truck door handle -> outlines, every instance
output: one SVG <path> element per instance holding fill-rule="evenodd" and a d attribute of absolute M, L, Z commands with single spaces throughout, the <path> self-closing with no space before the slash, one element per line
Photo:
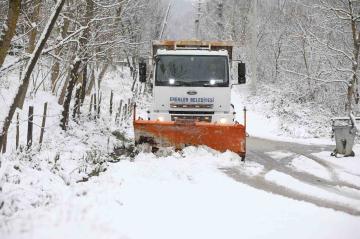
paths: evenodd
<path fill-rule="evenodd" d="M 197 91 L 188 91 L 187 94 L 190 95 L 196 95 L 197 93 Z"/>

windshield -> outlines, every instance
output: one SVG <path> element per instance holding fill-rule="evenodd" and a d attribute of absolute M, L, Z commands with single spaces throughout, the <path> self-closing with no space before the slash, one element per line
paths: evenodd
<path fill-rule="evenodd" d="M 228 65 L 226 56 L 196 56 L 188 55 L 184 56 L 170 55 L 162 55 L 157 57 L 156 76 L 155 86 L 197 86 L 220 87 L 226 87 L 229 85 L 228 76 Z"/>

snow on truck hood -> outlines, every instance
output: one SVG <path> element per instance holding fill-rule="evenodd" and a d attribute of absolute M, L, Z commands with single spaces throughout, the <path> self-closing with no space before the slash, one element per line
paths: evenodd
<path fill-rule="evenodd" d="M 204 50 L 168 50 L 160 49 L 157 51 L 157 55 L 203 55 L 208 56 L 206 55 L 215 56 L 228 56 L 228 52 L 225 50 L 214 51 Z"/>

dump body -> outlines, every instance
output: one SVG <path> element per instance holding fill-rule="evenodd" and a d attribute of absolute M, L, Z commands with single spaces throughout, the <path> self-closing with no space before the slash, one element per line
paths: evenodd
<path fill-rule="evenodd" d="M 232 60 L 233 44 L 232 42 L 228 41 L 209 41 L 187 40 L 178 40 L 180 41 L 172 40 L 165 40 L 161 41 L 154 41 L 152 51 L 153 55 L 153 59 L 155 57 L 159 49 L 160 50 L 179 50 L 184 49 L 189 50 L 200 49 L 206 49 L 212 52 L 221 51 L 219 50 L 224 50 L 228 52 L 229 59 Z"/>
<path fill-rule="evenodd" d="M 155 147 L 166 147 L 171 146 L 180 149 L 189 145 L 205 145 L 220 151 L 230 150 L 244 157 L 246 153 L 246 126 L 236 123 L 234 108 L 231 103 L 231 92 L 232 80 L 230 73 L 233 45 L 228 42 L 186 41 L 155 41 L 153 45 L 153 76 L 152 80 L 153 90 L 153 103 L 148 112 L 147 120 L 134 118 L 135 143 L 148 143 Z"/>

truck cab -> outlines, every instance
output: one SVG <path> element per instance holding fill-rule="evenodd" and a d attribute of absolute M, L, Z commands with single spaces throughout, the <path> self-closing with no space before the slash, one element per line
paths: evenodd
<path fill-rule="evenodd" d="M 225 124 L 232 124 L 234 121 L 234 111 L 231 101 L 231 88 L 233 84 L 231 74 L 232 52 L 233 44 L 226 42 L 182 41 L 160 41 L 153 44 L 152 82 L 153 88 L 153 102 L 151 107 L 148 112 L 148 120 L 161 121 L 192 121 Z M 245 79 L 245 72 L 242 72 L 242 78 Z M 140 79 L 142 73 L 140 65 Z M 245 70 L 241 64 L 240 68 Z"/>

